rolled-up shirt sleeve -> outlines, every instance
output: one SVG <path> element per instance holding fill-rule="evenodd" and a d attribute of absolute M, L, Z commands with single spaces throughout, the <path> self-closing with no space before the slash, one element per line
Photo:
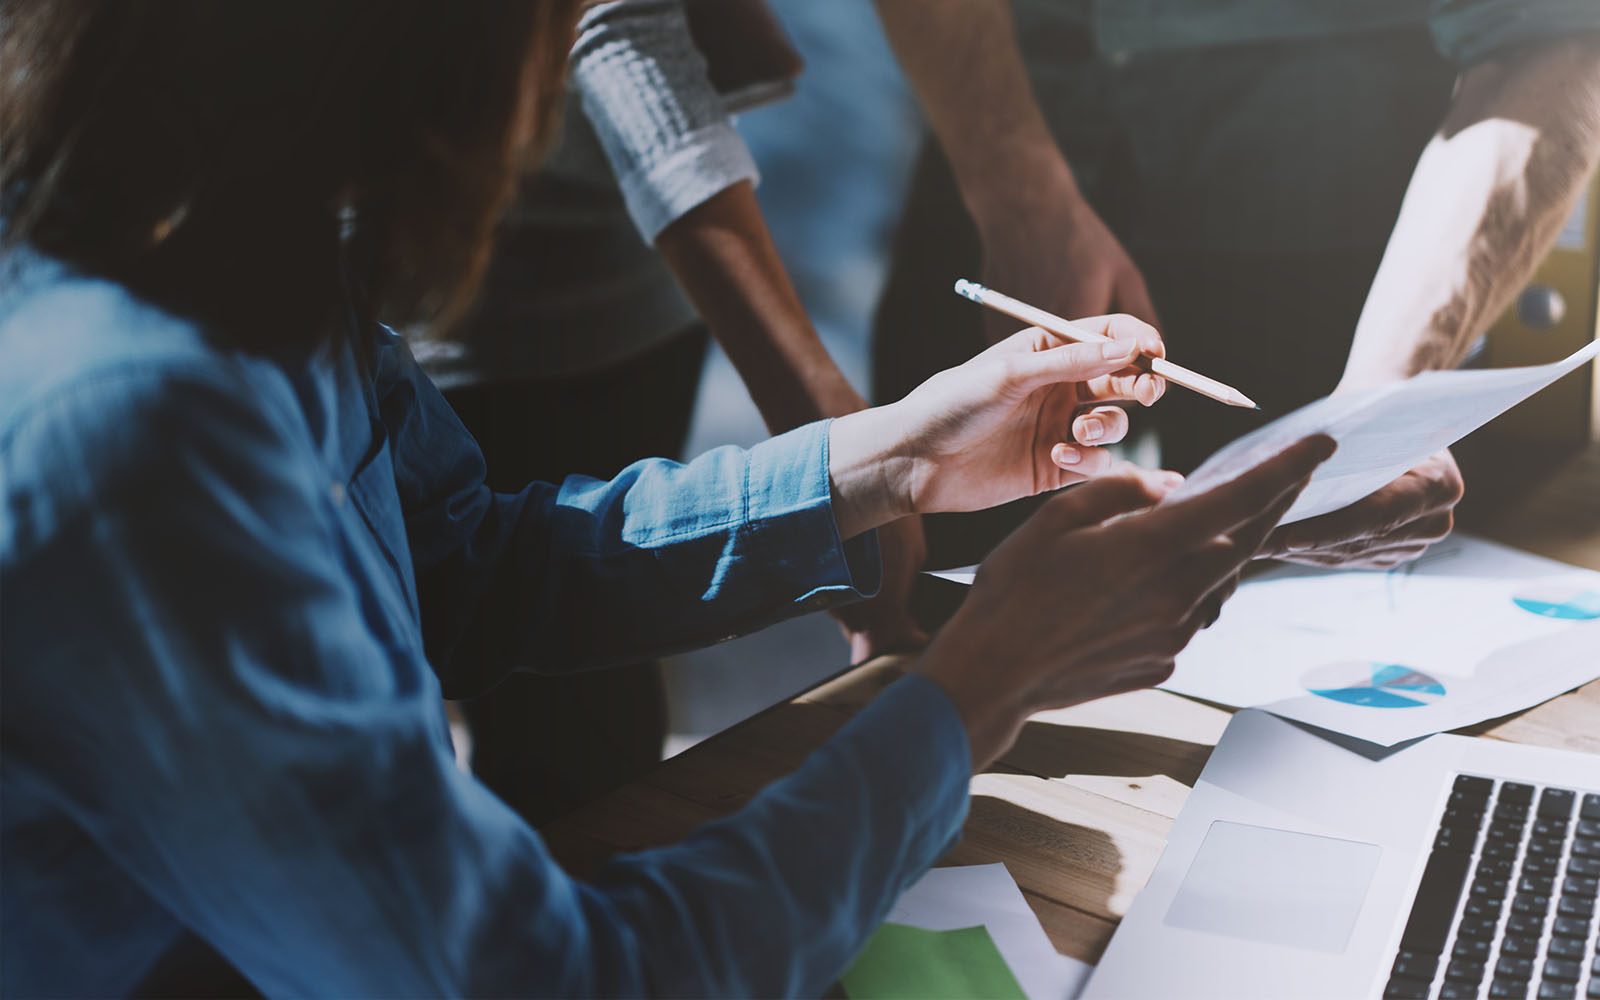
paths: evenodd
<path fill-rule="evenodd" d="M 379 408 L 388 430 L 430 656 L 452 697 L 479 694 L 512 668 L 557 672 L 623 663 L 718 642 L 783 619 L 876 594 L 882 574 L 876 532 L 841 540 L 834 520 L 828 462 L 828 421 L 815 422 L 747 449 L 719 447 L 685 464 L 658 458 L 638 461 L 607 482 L 576 475 L 557 485 L 534 483 L 517 493 L 495 494 L 484 485 L 485 467 L 480 451 L 446 402 L 395 338 L 377 366 Z"/>
<path fill-rule="evenodd" d="M 371 598 L 342 568 L 337 507 L 293 423 L 266 411 L 247 385 L 207 373 L 175 380 L 100 381 L 58 401 L 2 442 L 6 809 L 58 811 L 168 916 L 211 944 L 268 996 L 708 995 L 817 994 L 840 970 L 900 893 L 956 836 L 966 807 L 968 750 L 958 715 L 937 686 L 910 677 L 887 691 L 790 776 L 761 793 L 743 810 L 673 846 L 619 859 L 591 884 L 569 879 L 536 833 L 454 763 L 444 734 L 438 688 L 416 641 L 371 628 Z M 95 925 L 100 899 L 40 893 L 27 919 L 6 925 L 8 993 L 52 992 L 64 974 L 48 930 Z M 811 495 L 776 485 L 815 446 L 786 445 L 735 465 L 758 500 L 806 510 Z M 576 487 L 544 496 L 545 510 L 568 509 L 567 497 L 611 496 L 605 486 Z M 575 516 L 590 523 L 598 508 L 625 519 L 624 493 L 608 504 L 572 499 Z"/>
<path fill-rule="evenodd" d="M 745 143 L 728 120 L 722 101 L 708 80 L 705 63 L 691 37 L 685 14 L 678 0 L 615 0 L 592 7 L 582 18 L 571 58 L 571 78 L 585 113 L 605 151 L 631 217 L 645 241 L 651 244 L 666 226 L 717 193 L 741 181 L 757 182 L 759 173 Z"/>
<path fill-rule="evenodd" d="M 1429 13 L 1429 26 L 1437 48 L 1444 56 L 1464 66 L 1480 61 L 1507 47 L 1547 41 L 1582 33 L 1600 31 L 1600 3 L 1595 0 L 1432 0 Z"/>

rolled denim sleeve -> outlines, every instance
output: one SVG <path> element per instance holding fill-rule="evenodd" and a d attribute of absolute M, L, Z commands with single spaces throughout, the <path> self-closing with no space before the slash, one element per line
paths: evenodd
<path fill-rule="evenodd" d="M 1441 54 L 1463 66 L 1480 61 L 1507 47 L 1551 40 L 1585 32 L 1600 31 L 1600 4 L 1593 0 L 1430 0 L 1429 24 L 1436 46 Z"/>
<path fill-rule="evenodd" d="M 820 420 L 748 449 L 720 447 L 685 464 L 661 459 L 638 461 L 607 482 L 575 475 L 559 485 L 534 483 L 516 494 L 494 494 L 485 486 L 482 454 L 448 405 L 396 340 L 378 367 L 379 408 L 389 432 L 430 655 L 452 697 L 479 693 L 512 668 L 555 672 L 632 662 L 644 657 L 708 645 L 787 618 L 876 594 L 882 572 L 875 531 L 841 541 L 834 521 L 828 463 L 828 422 Z"/>
<path fill-rule="evenodd" d="M 454 764 L 443 732 L 438 688 L 413 636 L 374 625 L 387 617 L 341 567 L 340 503 L 317 472 L 317 455 L 291 418 L 262 405 L 257 387 L 203 371 L 192 377 L 97 381 L 60 395 L 0 440 L 0 571 L 6 597 L 1 638 L 5 817 L 59 824 L 87 837 L 72 857 L 7 854 L 5 973 L 8 994 L 55 994 L 95 965 L 65 967 L 60 943 L 105 925 L 105 889 L 120 893 L 118 938 L 136 937 L 140 919 L 188 928 L 218 950 L 267 995 L 376 996 L 790 995 L 818 993 L 841 969 L 894 899 L 954 838 L 965 810 L 969 751 L 956 710 L 930 681 L 911 677 L 888 690 L 788 778 L 768 788 L 739 813 L 671 847 L 621 858 L 589 885 L 565 876 L 534 831 Z M 739 465 L 754 477 L 802 459 L 783 450 Z M 809 495 L 773 486 L 782 507 L 806 510 Z M 86 978 L 79 992 L 105 995 L 129 988 Z M 99 879 L 68 878 L 102 856 L 109 864 Z"/>
<path fill-rule="evenodd" d="M 587 117 L 606 153 L 633 222 L 647 243 L 653 243 L 663 228 L 715 194 L 741 181 L 758 182 L 758 172 L 747 147 L 728 120 L 722 101 L 707 78 L 705 62 L 693 42 L 682 6 L 677 0 L 618 0 L 597 5 L 583 15 L 571 60 L 571 77 Z"/>

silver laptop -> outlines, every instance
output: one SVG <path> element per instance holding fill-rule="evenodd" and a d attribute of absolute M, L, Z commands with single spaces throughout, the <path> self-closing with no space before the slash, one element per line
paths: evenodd
<path fill-rule="evenodd" d="M 1109 945 L 1083 996 L 1087 998 L 1330 998 L 1573 997 L 1600 1000 L 1596 894 L 1600 876 L 1600 756 L 1448 735 L 1425 739 L 1373 759 L 1296 723 L 1251 709 L 1234 716 L 1176 822 L 1162 858 Z"/>

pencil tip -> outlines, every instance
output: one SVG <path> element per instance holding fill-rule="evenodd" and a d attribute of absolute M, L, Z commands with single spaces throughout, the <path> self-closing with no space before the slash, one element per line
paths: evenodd
<path fill-rule="evenodd" d="M 983 286 L 975 282 L 965 279 L 958 279 L 955 284 L 954 289 L 956 293 L 975 302 L 982 302 L 982 294 L 985 290 Z"/>

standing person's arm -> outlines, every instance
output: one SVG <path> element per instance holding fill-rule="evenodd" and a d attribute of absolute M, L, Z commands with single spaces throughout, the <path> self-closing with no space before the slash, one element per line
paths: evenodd
<path fill-rule="evenodd" d="M 737 370 L 769 429 L 776 434 L 820 418 L 860 411 L 867 405 L 828 354 L 797 295 L 774 246 L 754 194 L 756 167 L 710 82 L 679 0 L 619 0 L 597 5 L 583 17 L 573 55 L 573 83 L 604 147 L 640 235 L 655 246 Z M 851 641 L 853 661 L 927 641 L 905 610 L 910 587 L 926 556 L 920 521 L 910 517 L 879 532 L 885 566 L 882 591 L 873 601 L 837 612 Z"/>
<path fill-rule="evenodd" d="M 1459 363 L 1472 343 L 1511 302 L 1546 252 L 1600 156 L 1600 34 L 1591 33 L 1513 47 L 1472 67 L 1461 76 L 1452 105 L 1418 162 L 1358 325 L 1340 389 L 1360 388 Z M 1278 531 L 1269 545 L 1269 553 L 1316 564 L 1386 566 L 1413 558 L 1448 532 L 1464 485 L 1453 457 L 1445 450 L 1355 506 Z"/>
<path fill-rule="evenodd" d="M 878 11 L 893 48 L 952 167 L 964 201 L 979 230 L 985 257 L 985 280 L 997 288 L 1069 317 L 1123 311 L 1155 323 L 1155 314 L 1141 273 L 1083 196 L 1038 107 L 1018 51 L 1008 0 L 876 0 Z M 1015 323 L 995 317 L 985 317 L 991 341 L 1015 329 Z"/>

